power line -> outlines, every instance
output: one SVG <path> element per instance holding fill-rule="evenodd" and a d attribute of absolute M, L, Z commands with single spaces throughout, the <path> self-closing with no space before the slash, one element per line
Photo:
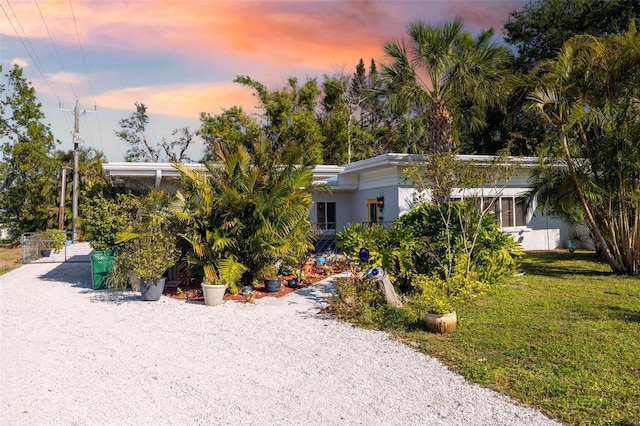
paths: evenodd
<path fill-rule="evenodd" d="M 37 0 L 34 0 L 41 17 L 46 30 L 53 47 L 56 54 L 67 79 L 69 85 L 74 95 L 77 99 L 77 95 L 75 89 L 72 84 L 68 73 L 65 68 L 56 45 L 52 37 L 45 19 L 44 15 L 43 15 Z"/>
<path fill-rule="evenodd" d="M 97 105 L 94 92 L 85 57 L 84 52 L 81 41 L 76 19 L 71 0 L 69 0 L 69 5 L 75 29 L 83 63 L 89 86 L 91 95 L 94 103 L 94 110 L 97 110 Z M 99 116 L 98 114 L 97 119 L 98 129 L 98 133 L 100 140 L 100 146 L 103 147 L 102 135 Z M 87 124 L 86 121 L 86 115 L 85 118 L 85 124 Z M 89 131 L 89 135 L 91 139 L 91 134 Z"/>
<path fill-rule="evenodd" d="M 8 5 L 12 12 L 15 20 L 24 34 L 24 39 L 20 34 L 9 15 L 0 2 L 0 7 L 7 18 L 15 33 L 18 38 L 41 75 L 52 93 L 56 98 L 59 103 L 61 102 L 60 98 L 47 77 L 40 63 L 38 56 L 21 24 L 16 13 L 8 0 L 6 0 Z"/>

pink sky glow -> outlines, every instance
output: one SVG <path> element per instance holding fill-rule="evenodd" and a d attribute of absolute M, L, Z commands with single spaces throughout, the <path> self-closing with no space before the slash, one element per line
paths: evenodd
<path fill-rule="evenodd" d="M 56 137 L 66 143 L 70 130 L 69 119 L 57 107 L 72 108 L 76 97 L 86 109 L 97 107 L 99 119 L 87 115 L 81 134 L 94 147 L 103 150 L 111 161 L 121 161 L 124 150 L 113 135 L 119 120 L 131 114 L 135 102 L 145 102 L 151 115 L 150 135 L 169 137 L 171 129 L 187 126 L 196 131 L 200 112 L 216 114 L 236 104 L 254 113 L 255 101 L 250 91 L 231 81 L 238 75 L 247 75 L 273 88 L 283 87 L 290 76 L 322 80 L 323 75 L 352 74 L 360 57 L 368 64 L 373 57 L 379 64 L 385 61 L 382 48 L 385 42 L 404 37 L 407 25 L 413 21 L 438 24 L 460 16 L 471 33 L 493 27 L 498 37 L 511 11 L 525 6 L 523 1 L 478 0 L 474 1 L 423 1 L 253 0 L 216 1 L 194 0 L 0 0 L 0 61 L 5 71 L 18 62 L 34 86 Z"/>

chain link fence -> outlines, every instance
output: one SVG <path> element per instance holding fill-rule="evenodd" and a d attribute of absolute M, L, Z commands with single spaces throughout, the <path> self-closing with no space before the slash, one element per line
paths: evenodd
<path fill-rule="evenodd" d="M 21 238 L 22 246 L 22 264 L 37 262 L 42 263 L 84 262 L 90 262 L 89 254 L 91 250 L 89 244 L 85 242 L 71 242 L 71 233 L 67 233 L 64 243 L 56 239 L 52 238 L 51 234 L 44 232 L 24 233 Z"/>

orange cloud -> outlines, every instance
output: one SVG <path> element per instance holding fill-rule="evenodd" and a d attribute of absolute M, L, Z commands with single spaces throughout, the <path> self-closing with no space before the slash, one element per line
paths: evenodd
<path fill-rule="evenodd" d="M 189 84 L 140 87 L 109 91 L 96 97 L 98 104 L 107 108 L 121 109 L 128 105 L 133 112 L 135 102 L 145 103 L 150 113 L 173 115 L 193 119 L 198 118 L 201 112 L 208 112 L 214 114 L 218 114 L 224 109 L 234 105 L 241 106 L 251 114 L 257 103 L 250 90 L 233 83 L 216 84 L 212 83 L 200 83 L 198 84 Z"/>

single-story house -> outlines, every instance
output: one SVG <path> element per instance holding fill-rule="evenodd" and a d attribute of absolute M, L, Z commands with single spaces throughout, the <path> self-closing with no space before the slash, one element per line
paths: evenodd
<path fill-rule="evenodd" d="M 313 182 L 323 182 L 330 186 L 333 192 L 314 194 L 309 216 L 320 238 L 330 238 L 349 223 L 379 223 L 388 224 L 411 209 L 416 191 L 412 185 L 403 178 L 404 170 L 425 157 L 415 155 L 390 153 L 340 166 L 330 165 L 317 165 L 313 171 Z M 478 197 L 483 202 L 498 196 L 490 211 L 494 215 L 502 231 L 513 234 L 525 250 L 549 250 L 567 246 L 573 226 L 558 218 L 546 215 L 534 208 L 527 209 L 517 202 L 529 189 L 528 181 L 531 168 L 538 164 L 538 159 L 533 157 L 518 157 L 516 174 L 508 181 L 471 189 L 453 189 L 452 198 Z M 171 163 L 144 163 L 110 162 L 102 165 L 107 176 L 115 186 L 156 188 L 174 192 L 179 188 L 179 173 Z M 488 162 L 491 156 L 459 156 L 464 161 Z M 200 167 L 197 163 L 190 167 Z"/>

